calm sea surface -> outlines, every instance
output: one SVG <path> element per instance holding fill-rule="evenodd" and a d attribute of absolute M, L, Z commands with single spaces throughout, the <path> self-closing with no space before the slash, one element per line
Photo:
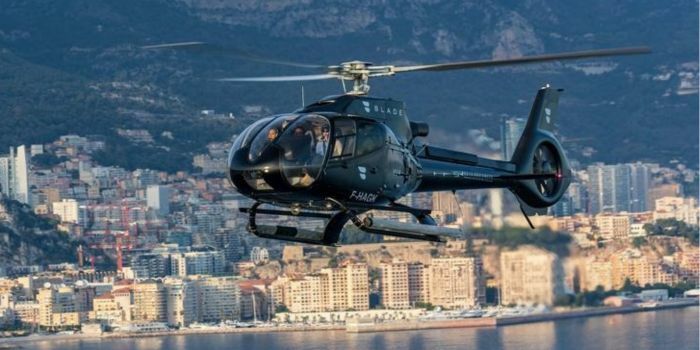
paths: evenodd
<path fill-rule="evenodd" d="M 487 328 L 411 331 L 362 334 L 348 334 L 344 331 L 238 334 L 194 335 L 124 339 L 38 342 L 18 344 L 23 348 L 40 349 L 194 349 L 203 350 L 226 349 L 358 349 L 547 349 L 629 349 L 637 350 L 654 349 L 699 349 L 699 307 L 577 319 L 494 328 Z"/>

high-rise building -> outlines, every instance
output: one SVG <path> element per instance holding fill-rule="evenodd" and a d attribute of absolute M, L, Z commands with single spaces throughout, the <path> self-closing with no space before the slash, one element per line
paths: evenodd
<path fill-rule="evenodd" d="M 631 224 L 629 215 L 598 214 L 595 218 L 595 222 L 602 237 L 606 239 L 623 240 L 629 238 L 630 232 L 630 226 Z"/>
<path fill-rule="evenodd" d="M 501 252 L 500 258 L 501 284 L 501 304 L 532 304 L 553 305 L 557 296 L 564 294 L 563 277 L 563 269 L 556 254 L 538 248 L 525 246 L 513 251 Z"/>
<path fill-rule="evenodd" d="M 240 317 L 244 320 L 257 320 L 266 319 L 271 316 L 272 308 L 271 308 L 273 300 L 271 300 L 267 290 L 267 286 L 264 280 L 248 280 L 244 282 L 239 282 L 240 294 Z"/>
<path fill-rule="evenodd" d="M 166 289 L 162 282 L 150 280 L 135 284 L 133 287 L 133 320 L 137 321 L 154 322 L 167 322 L 167 306 Z"/>
<path fill-rule="evenodd" d="M 313 312 L 354 310 L 359 311 L 369 309 L 369 281 L 367 264 L 354 263 L 338 268 L 329 268 L 323 269 L 318 273 L 295 278 L 285 277 L 278 278 L 272 285 L 274 292 L 274 303 L 283 304 L 288 307 L 291 312 Z"/>
<path fill-rule="evenodd" d="M 152 209 L 156 210 L 160 215 L 165 215 L 169 214 L 170 208 L 170 189 L 168 186 L 156 185 L 152 185 L 147 187 L 147 206 Z"/>
<path fill-rule="evenodd" d="M 655 209 L 653 213 L 654 222 L 661 219 L 673 219 L 682 221 L 689 225 L 698 225 L 698 213 L 699 215 L 696 199 L 692 197 L 687 198 L 677 197 L 663 197 L 655 201 Z"/>
<path fill-rule="evenodd" d="M 79 224 L 79 205 L 77 201 L 73 199 L 64 199 L 60 202 L 54 202 L 52 205 L 52 213 L 60 217 L 62 222 L 67 222 L 77 224 Z"/>
<path fill-rule="evenodd" d="M 288 278 L 282 277 L 277 280 L 273 285 L 277 294 L 275 298 L 275 302 L 283 304 L 288 308 L 290 312 L 300 313 L 305 312 L 320 312 L 330 310 L 333 305 L 328 301 L 337 296 L 340 300 L 341 295 L 338 293 L 332 296 L 326 289 L 322 291 L 321 284 L 321 275 L 307 275 L 300 278 Z"/>
<path fill-rule="evenodd" d="M 225 258 L 224 253 L 209 246 L 193 246 L 189 251 L 170 254 L 170 274 L 177 276 L 200 275 L 220 275 L 224 272 L 225 266 Z"/>
<path fill-rule="evenodd" d="M 630 171 L 630 199 L 629 212 L 642 212 L 652 209 L 648 207 L 648 196 L 651 180 L 651 166 L 649 165 L 638 162 L 636 163 L 628 164 Z"/>
<path fill-rule="evenodd" d="M 30 147 L 30 155 L 31 157 L 45 153 L 44 152 L 44 146 L 41 144 L 32 144 Z"/>
<path fill-rule="evenodd" d="M 10 198 L 26 204 L 31 204 L 29 198 L 30 194 L 29 175 L 29 167 L 27 153 L 24 145 L 17 147 L 16 154 L 14 148 L 10 147 L 10 154 L 4 157 L 0 157 L 0 191 Z"/>
<path fill-rule="evenodd" d="M 433 207 L 432 211 L 442 213 L 441 223 L 451 223 L 456 221 L 458 215 L 462 214 L 461 213 L 458 201 L 454 194 L 448 191 L 444 191 L 440 192 L 433 192 L 432 197 Z"/>
<path fill-rule="evenodd" d="M 433 258 L 429 266 L 430 296 L 430 303 L 447 308 L 467 308 L 476 306 L 485 302 L 485 286 L 483 281 L 482 264 L 480 258 L 470 257 L 464 258 Z"/>
<path fill-rule="evenodd" d="M 640 212 L 648 210 L 647 205 L 648 201 L 647 196 L 649 189 L 652 165 L 640 163 L 608 165 L 599 163 L 587 167 L 588 181 L 589 212 L 593 214 L 604 212 Z"/>
<path fill-rule="evenodd" d="M 665 197 L 677 197 L 681 196 L 681 188 L 680 184 L 674 183 L 669 184 L 658 184 L 650 188 L 648 192 L 647 199 L 647 208 L 650 210 L 654 210 L 656 200 Z"/>
<path fill-rule="evenodd" d="M 39 325 L 45 327 L 51 327 L 74 326 L 80 325 L 81 321 L 87 318 L 87 313 L 79 313 L 76 306 L 76 299 L 74 291 L 72 287 L 64 286 L 53 286 L 48 283 L 37 294 L 36 298 L 39 305 Z"/>
<path fill-rule="evenodd" d="M 198 319 L 201 322 L 219 322 L 227 320 L 233 321 L 240 320 L 240 290 L 238 285 L 238 281 L 235 277 L 227 276 L 225 277 L 205 277 L 196 279 Z"/>
<path fill-rule="evenodd" d="M 218 230 L 225 227 L 225 219 L 222 213 L 215 212 L 208 210 L 195 211 L 194 215 L 196 219 L 197 227 L 196 233 L 193 237 L 194 244 L 204 244 L 213 245 L 215 244 L 214 235 Z"/>
<path fill-rule="evenodd" d="M 136 182 L 137 187 L 148 187 L 152 185 L 156 185 L 160 183 L 160 179 L 158 171 L 147 169 L 137 169 L 132 173 L 134 178 Z"/>
<path fill-rule="evenodd" d="M 31 205 L 29 197 L 30 193 L 29 184 L 29 166 L 27 152 L 25 146 L 23 145 L 17 147 L 17 153 L 15 157 L 14 171 L 15 183 L 15 195 L 14 199 L 23 203 Z"/>
<path fill-rule="evenodd" d="M 613 286 L 612 275 L 612 265 L 609 261 L 596 260 L 594 259 L 587 262 L 584 270 L 584 278 L 581 284 L 584 289 L 588 291 L 594 291 L 596 288 L 601 287 L 605 290 L 611 290 Z"/>
<path fill-rule="evenodd" d="M 429 267 L 418 262 L 407 263 L 408 284 L 409 298 L 409 302 L 412 306 L 416 303 L 427 303 L 430 299 Z"/>
<path fill-rule="evenodd" d="M 215 234 L 215 244 L 218 249 L 223 251 L 227 262 L 232 262 L 239 261 L 242 257 L 244 252 L 244 248 L 241 241 L 241 236 L 239 232 L 233 230 L 227 229 L 218 229 Z"/>
<path fill-rule="evenodd" d="M 108 292 L 94 298 L 93 303 L 93 307 L 90 319 L 108 323 L 117 322 L 122 321 L 123 310 L 119 306 L 115 299 L 114 295 L 112 293 Z"/>
<path fill-rule="evenodd" d="M 347 282 L 348 290 L 347 297 L 349 309 L 358 310 L 369 310 L 369 283 L 368 266 L 363 263 L 352 263 L 343 267 L 347 275 Z"/>
<path fill-rule="evenodd" d="M 131 267 L 134 273 L 134 277 L 142 279 L 145 278 L 154 278 L 163 277 L 170 274 L 170 269 L 171 267 L 169 255 L 160 253 L 139 253 L 131 256 Z"/>
<path fill-rule="evenodd" d="M 336 269 L 331 268 L 327 269 L 323 269 L 319 275 L 319 292 L 321 297 L 320 302 L 320 306 L 321 310 L 344 310 L 348 309 L 348 282 L 346 273 L 341 269 Z"/>
<path fill-rule="evenodd" d="M 192 323 L 197 321 L 197 290 L 195 282 L 189 280 L 175 279 L 165 279 L 167 315 L 167 323 L 172 326 L 183 327 L 187 327 Z"/>
<path fill-rule="evenodd" d="M 629 168 L 622 164 L 614 165 L 595 164 L 588 167 L 589 185 L 589 212 L 593 214 L 604 212 L 616 212 L 629 211 L 630 195 L 630 177 Z"/>
<path fill-rule="evenodd" d="M 501 142 L 502 160 L 510 160 L 525 127 L 526 123 L 526 119 L 522 118 L 513 118 L 503 117 L 501 121 Z"/>
<path fill-rule="evenodd" d="M 550 209 L 550 213 L 557 217 L 571 216 L 578 213 L 587 212 L 587 188 L 580 182 L 574 180 L 569 186 L 560 200 Z"/>
<path fill-rule="evenodd" d="M 663 263 L 663 261 L 653 257 L 647 256 L 638 250 L 634 249 L 623 250 L 610 255 L 612 288 L 617 289 L 622 288 L 628 279 L 633 283 L 640 286 L 651 284 L 661 283 L 671 285 L 678 283 L 678 275 L 674 272 L 672 267 Z"/>
<path fill-rule="evenodd" d="M 380 264 L 381 278 L 381 289 L 382 305 L 388 309 L 406 309 L 410 307 L 409 290 L 408 263 L 401 261 L 394 261 Z"/>
<path fill-rule="evenodd" d="M 0 192 L 6 196 L 11 197 L 12 192 L 11 181 L 12 162 L 12 158 L 6 156 L 4 157 L 0 157 Z"/>

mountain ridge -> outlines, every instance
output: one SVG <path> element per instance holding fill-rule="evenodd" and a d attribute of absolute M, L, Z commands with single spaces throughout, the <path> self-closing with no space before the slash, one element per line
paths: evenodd
<path fill-rule="evenodd" d="M 586 139 L 566 147 L 580 161 L 625 162 L 639 160 L 665 163 L 675 158 L 697 167 L 698 142 L 697 63 L 697 3 L 686 0 L 662 5 L 652 1 L 592 2 L 585 4 L 564 4 L 548 1 L 481 1 L 456 3 L 448 1 L 358 1 L 351 5 L 335 0 L 281 1 L 230 1 L 184 0 L 176 2 L 157 0 L 143 1 L 69 0 L 58 3 L 44 0 L 10 0 L 0 14 L 0 86 L 22 86 L 0 90 L 0 115 L 10 120 L 8 131 L 0 135 L 0 149 L 21 143 L 49 142 L 61 132 L 85 133 L 84 122 L 96 120 L 99 134 L 113 134 L 116 128 L 148 127 L 155 135 L 180 122 L 190 126 L 201 122 L 200 131 L 180 132 L 173 150 L 185 158 L 211 141 L 225 141 L 256 116 L 247 114 L 243 107 L 261 105 L 275 114 L 299 108 L 300 84 L 224 84 L 213 82 L 215 78 L 229 76 L 308 74 L 316 71 L 269 66 L 227 58 L 206 57 L 174 52 L 144 52 L 139 45 L 165 42 L 202 40 L 244 48 L 266 56 L 301 62 L 334 64 L 356 58 L 381 63 L 427 63 L 457 60 L 498 58 L 586 49 L 649 44 L 655 52 L 651 55 L 447 73 L 417 73 L 372 81 L 372 93 L 406 101 L 410 117 L 430 122 L 433 128 L 461 136 L 469 129 L 483 129 L 496 138 L 500 116 L 526 116 L 537 88 L 547 83 L 565 88 L 560 107 L 561 133 L 569 139 Z M 307 101 L 340 91 L 337 81 L 304 84 Z M 216 109 L 242 117 L 228 124 L 193 117 L 200 109 Z M 139 118 L 133 112 L 161 116 L 162 121 Z M 46 132 L 26 132 L 27 125 Z M 440 137 L 430 141 L 439 144 Z"/>

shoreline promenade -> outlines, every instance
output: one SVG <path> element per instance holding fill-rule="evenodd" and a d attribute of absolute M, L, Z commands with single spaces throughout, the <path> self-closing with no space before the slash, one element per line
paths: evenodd
<path fill-rule="evenodd" d="M 97 334 L 65 334 L 43 335 L 34 334 L 29 336 L 0 338 L 0 349 L 15 347 L 25 343 L 41 341 L 63 341 L 105 339 L 151 337 L 190 335 L 240 333 L 298 332 L 321 331 L 333 331 L 344 330 L 349 333 L 361 333 L 384 332 L 436 329 L 487 327 L 499 327 L 530 323 L 554 321 L 563 319 L 591 317 L 642 312 L 662 311 L 668 309 L 698 306 L 698 300 L 683 299 L 664 302 L 655 307 L 648 308 L 636 306 L 612 307 L 599 307 L 521 316 L 472 318 L 445 320 L 433 320 L 427 321 L 411 320 L 377 323 L 355 323 L 328 325 L 294 325 L 246 328 L 234 328 L 220 327 L 208 329 L 185 329 L 162 332 L 138 333 L 131 333 L 121 332 Z"/>

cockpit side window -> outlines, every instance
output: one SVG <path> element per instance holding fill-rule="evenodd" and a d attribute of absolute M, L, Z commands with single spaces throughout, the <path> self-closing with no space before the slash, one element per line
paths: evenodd
<path fill-rule="evenodd" d="M 357 127 L 356 156 L 361 156 L 372 152 L 382 147 L 385 142 L 386 135 L 385 130 L 382 124 L 375 122 L 357 121 Z"/>
<path fill-rule="evenodd" d="M 334 139 L 333 150 L 330 158 L 339 158 L 348 156 L 352 156 L 355 148 L 355 139 L 356 135 L 355 124 L 353 120 L 345 119 L 339 119 L 334 122 Z"/>

